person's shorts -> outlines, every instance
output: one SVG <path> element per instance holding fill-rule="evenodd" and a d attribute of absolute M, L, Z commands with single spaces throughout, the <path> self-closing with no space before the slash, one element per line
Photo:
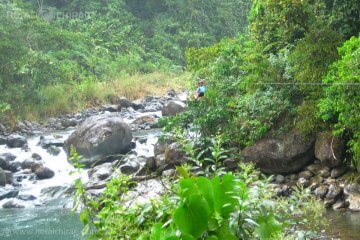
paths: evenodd
<path fill-rule="evenodd" d="M 198 95 L 199 97 L 203 97 L 204 96 L 204 92 L 199 92 Z"/>

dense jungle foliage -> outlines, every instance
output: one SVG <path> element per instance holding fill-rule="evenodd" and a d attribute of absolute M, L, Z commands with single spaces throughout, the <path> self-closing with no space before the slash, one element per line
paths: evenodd
<path fill-rule="evenodd" d="M 190 103 L 190 111 L 169 121 L 168 129 L 181 125 L 185 128 L 190 123 L 203 137 L 203 143 L 208 136 L 221 134 L 229 145 L 241 148 L 250 145 L 256 140 L 270 132 L 274 134 L 296 127 L 305 135 L 315 134 L 322 130 L 330 130 L 348 140 L 348 161 L 356 170 L 360 171 L 360 129 L 359 125 L 360 109 L 360 43 L 359 39 L 360 21 L 360 5 L 355 1 L 344 1 L 312 0 L 298 1 L 289 0 L 283 1 L 260 0 L 254 2 L 249 15 L 249 24 L 248 31 L 236 38 L 227 38 L 212 46 L 198 49 L 192 48 L 187 50 L 187 67 L 196 77 L 205 78 L 209 89 L 203 101 Z"/>
<path fill-rule="evenodd" d="M 247 26 L 247 16 L 250 6 L 250 1 L 226 1 L 214 0 L 208 1 L 198 0 L 194 1 L 156 0 L 120 0 L 98 1 L 73 0 L 69 1 L 31 0 L 0 0 L 0 87 L 1 91 L 0 108 L 2 115 L 17 117 L 27 117 L 26 113 L 36 110 L 34 105 L 45 111 L 36 111 L 32 117 L 37 115 L 62 114 L 63 105 L 76 104 L 96 97 L 94 91 L 104 91 L 95 83 L 121 78 L 119 82 L 126 81 L 128 75 L 158 71 L 165 72 L 180 73 L 185 65 L 185 50 L 190 47 L 201 47 L 216 43 L 223 37 L 234 37 Z M 50 101 L 56 102 L 61 98 L 70 98 L 53 111 L 46 111 Z"/>

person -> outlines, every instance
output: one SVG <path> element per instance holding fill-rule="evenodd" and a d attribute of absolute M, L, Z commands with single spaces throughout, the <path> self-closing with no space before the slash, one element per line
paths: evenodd
<path fill-rule="evenodd" d="M 206 90 L 205 81 L 201 79 L 198 83 L 198 87 L 196 91 L 195 100 L 199 100 L 200 98 L 204 96 Z"/>

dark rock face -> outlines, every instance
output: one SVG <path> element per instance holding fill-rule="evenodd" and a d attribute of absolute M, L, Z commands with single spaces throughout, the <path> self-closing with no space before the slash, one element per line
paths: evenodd
<path fill-rule="evenodd" d="M 131 130 L 123 121 L 121 117 L 115 116 L 95 116 L 88 119 L 76 129 L 66 141 L 65 145 L 69 154 L 71 146 L 74 146 L 77 151 L 84 159 L 83 161 L 88 165 L 86 159 L 92 158 L 95 161 L 89 161 L 95 163 L 97 159 L 102 159 L 105 157 L 112 155 L 126 153 L 131 149 L 132 134 Z"/>
<path fill-rule="evenodd" d="M 334 137 L 331 132 L 323 132 L 318 135 L 316 140 L 315 147 L 315 157 L 321 161 L 324 164 L 330 167 L 334 167 L 339 166 L 342 162 L 344 157 L 345 149 L 345 141 L 339 137 Z"/>
<path fill-rule="evenodd" d="M 132 106 L 132 104 L 127 98 L 123 97 L 122 96 L 119 100 L 119 104 L 121 108 L 127 108 Z"/>
<path fill-rule="evenodd" d="M 7 143 L 6 143 L 8 147 L 13 148 L 20 148 L 26 145 L 27 143 L 27 141 L 25 137 L 19 135 L 13 134 L 14 135 L 10 135 L 7 139 Z"/>
<path fill-rule="evenodd" d="M 285 174 L 297 172 L 312 161 L 314 158 L 314 145 L 315 139 L 305 140 L 295 129 L 278 137 L 266 137 L 254 143 L 253 146 L 245 148 L 242 153 L 245 160 L 246 161 L 255 163 L 262 171 L 272 174 L 274 173 Z"/>
<path fill-rule="evenodd" d="M 186 111 L 186 104 L 180 101 L 172 101 L 163 107 L 162 111 L 162 115 L 165 116 L 173 116 L 179 113 Z"/>

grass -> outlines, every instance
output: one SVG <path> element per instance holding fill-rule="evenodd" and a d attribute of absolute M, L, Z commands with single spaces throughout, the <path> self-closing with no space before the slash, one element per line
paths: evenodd
<path fill-rule="evenodd" d="M 40 100 L 37 104 L 31 103 L 27 103 L 21 108 L 21 112 L 9 113 L 13 119 L 24 119 L 37 121 L 47 117 L 56 116 L 63 114 L 79 111 L 86 108 L 96 107 L 106 103 L 116 103 L 119 97 L 124 96 L 131 100 L 140 99 L 148 95 L 155 95 L 160 96 L 165 94 L 169 89 L 180 90 L 185 89 L 189 83 L 190 75 L 186 72 L 179 74 L 160 72 L 155 72 L 147 74 L 142 74 L 124 75 L 116 78 L 101 82 L 90 79 L 79 84 L 63 84 L 48 86 L 44 87 L 37 92 Z"/>

